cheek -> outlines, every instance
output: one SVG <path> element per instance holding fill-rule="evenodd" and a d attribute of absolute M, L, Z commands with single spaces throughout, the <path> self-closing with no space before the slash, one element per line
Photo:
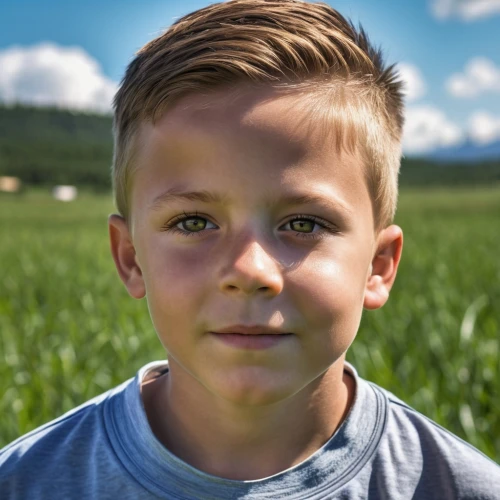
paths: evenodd
<path fill-rule="evenodd" d="M 160 295 L 167 294 L 182 299 L 182 296 L 191 291 L 195 292 L 203 281 L 203 278 L 207 271 L 207 265 L 200 252 L 179 245 L 173 249 L 174 245 L 168 245 L 160 238 L 156 238 L 147 248 L 142 268 L 148 294 Z"/>
<path fill-rule="evenodd" d="M 347 253 L 345 257 L 339 255 L 317 259 L 313 262 L 304 261 L 303 267 L 293 279 L 295 290 L 294 295 L 298 302 L 298 307 L 309 325 L 318 331 L 331 331 L 333 341 L 341 342 L 344 337 L 350 342 L 351 337 L 356 333 L 361 317 L 364 292 L 365 276 L 362 266 L 354 265 L 356 257 Z"/>
<path fill-rule="evenodd" d="M 188 251 L 180 246 L 176 249 L 168 248 L 161 242 L 156 241 L 150 244 L 146 253 L 142 256 L 141 265 L 146 288 L 146 297 L 153 322 L 159 334 L 163 332 L 174 324 L 177 328 L 183 323 L 193 318 L 202 303 L 198 298 L 203 291 L 207 269 L 206 263 L 197 252 Z"/>

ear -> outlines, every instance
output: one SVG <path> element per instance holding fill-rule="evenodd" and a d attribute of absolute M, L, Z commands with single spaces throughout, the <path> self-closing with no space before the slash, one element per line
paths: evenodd
<path fill-rule="evenodd" d="M 367 309 L 377 309 L 383 306 L 388 299 L 390 291 L 395 280 L 401 256 L 403 244 L 403 234 L 401 228 L 395 225 L 391 225 L 380 232 L 377 238 L 377 247 L 371 263 L 371 270 L 366 283 L 363 307 Z"/>
<path fill-rule="evenodd" d="M 114 261 L 119 275 L 126 287 L 130 295 L 134 298 L 139 299 L 145 297 L 145 286 L 141 270 L 136 258 L 136 254 L 135 249 L 127 223 L 124 218 L 115 214 L 109 216 L 108 222 L 111 250 Z"/>

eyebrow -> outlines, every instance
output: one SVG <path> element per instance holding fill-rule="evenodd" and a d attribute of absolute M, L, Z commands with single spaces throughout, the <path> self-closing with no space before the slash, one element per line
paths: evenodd
<path fill-rule="evenodd" d="M 227 205 L 229 201 L 229 196 L 205 190 L 195 191 L 183 191 L 173 188 L 164 192 L 155 198 L 150 207 L 151 211 L 160 209 L 162 205 L 181 200 L 197 201 L 205 203 L 210 203 L 222 205 Z M 340 208 L 344 211 L 350 214 L 352 211 L 346 204 L 337 198 L 326 197 L 310 194 L 297 194 L 284 196 L 280 198 L 269 198 L 266 202 L 267 208 L 280 204 L 293 205 L 317 204 L 329 208 Z"/>

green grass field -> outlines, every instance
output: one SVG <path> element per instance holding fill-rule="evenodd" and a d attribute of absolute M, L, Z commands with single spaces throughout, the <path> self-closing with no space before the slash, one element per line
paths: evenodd
<path fill-rule="evenodd" d="M 0 447 L 21 435 L 133 376 L 138 368 L 149 361 L 164 358 L 165 354 L 151 324 L 145 302 L 131 299 L 118 278 L 108 248 L 107 217 L 113 210 L 110 196 L 83 195 L 75 202 L 68 204 L 58 203 L 42 192 L 28 192 L 18 197 L 0 196 L 0 415 Z M 388 304 L 379 311 L 365 311 L 359 333 L 348 355 L 360 374 L 393 392 L 415 408 L 463 438 L 497 461 L 500 456 L 500 186 L 472 191 L 459 190 L 402 191 L 396 221 L 404 230 L 405 240 L 402 263 Z"/>

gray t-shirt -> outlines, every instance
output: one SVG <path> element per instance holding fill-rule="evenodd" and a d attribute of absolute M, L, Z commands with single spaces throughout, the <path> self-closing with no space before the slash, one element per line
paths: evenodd
<path fill-rule="evenodd" d="M 55 420 L 18 439 L 0 451 L 0 500 L 75 499 L 167 499 L 171 500 L 278 499 L 296 500 L 317 499 L 500 499 L 500 467 L 476 449 L 414 410 L 385 390 L 360 378 L 352 366 L 346 363 L 346 368 L 356 379 L 356 394 L 354 403 L 346 419 L 328 442 L 305 461 L 280 473 L 263 479 L 246 481 L 229 480 L 207 474 L 182 461 L 170 452 L 156 439 L 149 426 L 140 394 L 141 381 L 165 372 L 169 367 L 164 360 L 143 366 L 134 378 L 78 407 Z"/>

